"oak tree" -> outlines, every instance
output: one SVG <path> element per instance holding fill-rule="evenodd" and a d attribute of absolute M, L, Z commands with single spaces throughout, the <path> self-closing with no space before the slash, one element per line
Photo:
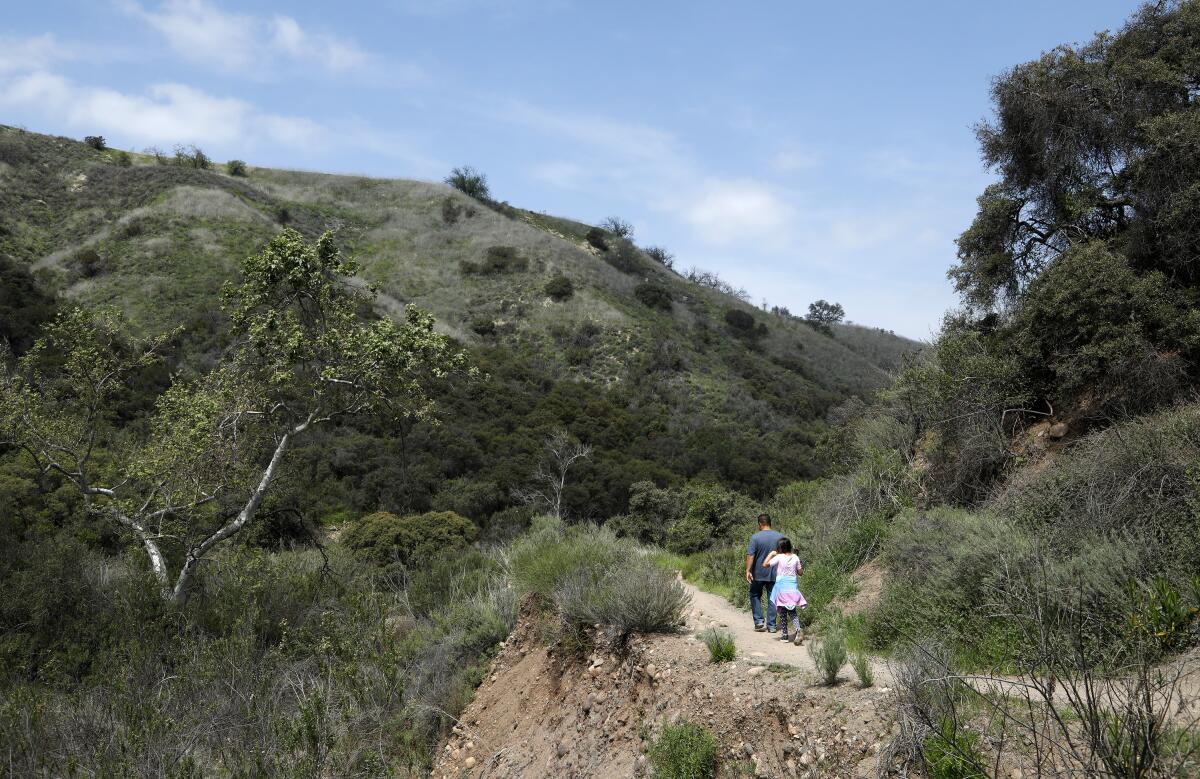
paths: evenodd
<path fill-rule="evenodd" d="M 364 316 L 374 295 L 353 279 L 358 266 L 339 252 L 328 233 L 312 244 L 295 231 L 286 230 L 243 264 L 241 282 L 223 290 L 223 304 L 232 326 L 232 345 L 207 374 L 175 381 L 161 397 L 142 434 L 113 424 L 114 410 L 129 377 L 160 359 L 168 336 L 138 340 L 114 310 L 88 311 L 73 307 L 61 313 L 0 385 L 0 427 L 5 441 L 23 450 L 43 474 L 57 473 L 84 494 L 89 510 L 122 525 L 141 545 L 165 598 L 182 601 L 198 566 L 213 550 L 251 524 L 296 441 L 320 426 L 351 417 L 373 415 L 396 419 L 428 416 L 432 405 L 425 389 L 428 379 L 466 370 L 464 355 L 435 330 L 431 315 L 409 306 L 402 321 Z"/>

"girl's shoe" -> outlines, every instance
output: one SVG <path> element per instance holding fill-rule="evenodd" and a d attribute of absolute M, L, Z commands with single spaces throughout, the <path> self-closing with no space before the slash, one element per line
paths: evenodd
<path fill-rule="evenodd" d="M 780 640 L 784 642 L 788 642 L 791 640 L 787 634 L 786 633 L 781 636 Z"/>
<path fill-rule="evenodd" d="M 794 645 L 798 646 L 803 645 L 804 638 L 802 633 L 797 633 L 794 638 Z"/>

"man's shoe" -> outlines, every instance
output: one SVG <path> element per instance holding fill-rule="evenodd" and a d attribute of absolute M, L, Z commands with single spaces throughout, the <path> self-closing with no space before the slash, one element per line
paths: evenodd
<path fill-rule="evenodd" d="M 767 627 L 766 629 L 768 633 L 774 634 L 776 632 L 776 628 L 771 627 Z"/>
<path fill-rule="evenodd" d="M 757 632 L 764 632 L 766 629 L 765 625 L 761 623 L 756 623 L 754 629 Z"/>

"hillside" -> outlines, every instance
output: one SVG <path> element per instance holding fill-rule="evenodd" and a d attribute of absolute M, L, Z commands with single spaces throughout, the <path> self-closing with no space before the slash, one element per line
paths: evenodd
<path fill-rule="evenodd" d="M 328 485 L 319 510 L 427 510 L 446 479 L 466 480 L 475 503 L 454 505 L 480 523 L 508 503 L 508 494 L 529 471 L 544 431 L 560 426 L 596 446 L 598 454 L 569 500 L 576 515 L 606 516 L 624 509 L 625 490 L 632 481 L 715 478 L 762 497 L 787 480 L 820 473 L 814 450 L 826 411 L 852 395 L 867 396 L 887 384 L 902 355 L 918 348 L 917 343 L 869 328 L 838 326 L 831 338 L 798 321 L 768 314 L 729 296 L 688 281 L 613 236 L 608 251 L 599 251 L 584 238 L 590 226 L 497 204 L 485 205 L 441 184 L 252 168 L 244 178 L 146 156 L 100 151 L 75 141 L 0 127 L 0 258 L 17 269 L 30 268 L 42 288 L 63 302 L 118 306 L 143 333 L 184 327 L 172 362 L 176 369 L 202 370 L 222 342 L 219 288 L 233 277 L 237 264 L 287 225 L 312 238 L 329 229 L 378 291 L 383 315 L 395 315 L 412 303 L 433 313 L 441 330 L 470 348 L 489 378 L 475 387 L 446 387 L 441 427 L 410 430 L 402 465 L 390 442 L 368 430 L 340 436 L 356 454 L 318 477 Z M 557 275 L 570 279 L 574 294 L 554 300 L 543 289 Z M 364 487 L 362 481 L 372 471 L 381 485 Z M 492 457 L 498 445 L 506 452 L 502 464 Z M 753 318 L 726 320 L 732 310 Z"/>

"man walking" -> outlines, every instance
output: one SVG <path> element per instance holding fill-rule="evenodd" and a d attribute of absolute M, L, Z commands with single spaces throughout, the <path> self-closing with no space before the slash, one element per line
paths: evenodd
<path fill-rule="evenodd" d="M 772 529 L 770 516 L 764 513 L 758 516 L 758 531 L 752 535 L 747 551 L 745 577 L 748 583 L 755 630 L 761 632 L 765 630 L 774 634 L 776 627 L 776 619 L 775 610 L 769 605 L 769 596 L 775 582 L 775 568 L 764 568 L 762 562 L 770 552 L 776 551 L 779 541 L 784 536 Z"/>

